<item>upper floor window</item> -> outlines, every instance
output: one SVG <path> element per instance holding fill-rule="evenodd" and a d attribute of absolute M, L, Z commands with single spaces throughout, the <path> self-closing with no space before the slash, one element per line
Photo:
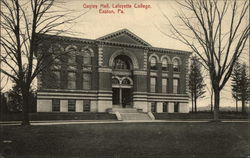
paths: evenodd
<path fill-rule="evenodd" d="M 127 70 L 131 69 L 130 64 L 129 58 L 128 57 L 123 55 L 120 55 L 118 56 L 114 59 L 113 66 L 114 69 L 129 69 Z"/>
<path fill-rule="evenodd" d="M 50 82 L 54 84 L 53 87 L 58 88 L 60 88 L 60 82 L 61 78 L 60 75 L 60 71 L 52 71 L 53 75 L 53 80 L 55 81 Z"/>
<path fill-rule="evenodd" d="M 155 77 L 151 77 L 150 80 L 150 92 L 151 92 L 155 93 L 156 91 L 156 78 Z"/>
<path fill-rule="evenodd" d="M 91 57 L 90 53 L 86 52 L 83 54 L 83 65 L 91 65 Z"/>
<path fill-rule="evenodd" d="M 150 69 L 155 70 L 157 69 L 156 65 L 157 61 L 156 63 L 157 59 L 154 57 L 153 56 L 150 60 Z"/>
<path fill-rule="evenodd" d="M 67 51 L 69 51 L 68 54 L 68 64 L 76 64 L 76 50 L 72 48 Z"/>
<path fill-rule="evenodd" d="M 167 93 L 167 82 L 168 82 L 167 78 L 163 78 L 162 81 L 162 93 Z"/>
<path fill-rule="evenodd" d="M 162 61 L 162 69 L 163 71 L 167 71 L 168 69 L 168 62 L 166 58 L 165 57 Z"/>
<path fill-rule="evenodd" d="M 91 74 L 89 73 L 83 73 L 83 89 L 89 90 L 90 88 L 91 90 Z"/>
<path fill-rule="evenodd" d="M 178 59 L 174 59 L 173 62 L 173 71 L 178 72 L 180 72 L 180 61 Z"/>
<path fill-rule="evenodd" d="M 68 72 L 68 89 L 76 89 L 76 73 L 74 72 Z"/>
<path fill-rule="evenodd" d="M 179 80 L 180 79 L 177 78 L 173 79 L 173 93 L 177 94 L 178 92 L 179 94 Z"/>

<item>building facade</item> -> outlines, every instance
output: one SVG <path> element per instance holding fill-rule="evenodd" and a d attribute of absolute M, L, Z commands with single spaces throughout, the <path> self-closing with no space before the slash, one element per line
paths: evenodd
<path fill-rule="evenodd" d="M 188 61 L 190 52 L 185 51 L 157 48 L 152 46 L 128 30 L 124 29 L 99 38 L 95 40 L 66 37 L 61 36 L 41 35 L 41 42 L 38 53 L 43 54 L 47 53 L 52 54 L 49 58 L 53 59 L 49 65 L 38 77 L 37 112 L 105 112 L 113 108 L 135 108 L 146 112 L 189 113 L 187 89 L 188 77 Z"/>

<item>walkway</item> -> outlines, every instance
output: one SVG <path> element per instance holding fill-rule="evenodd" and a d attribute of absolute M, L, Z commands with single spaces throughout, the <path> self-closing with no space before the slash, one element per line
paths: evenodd
<path fill-rule="evenodd" d="M 102 124 L 107 123 L 105 124 L 123 123 L 165 123 L 182 123 L 186 122 L 186 123 L 190 122 L 194 123 L 209 122 L 212 120 L 128 120 L 124 121 L 110 120 L 54 120 L 52 121 L 30 121 L 31 125 L 57 125 L 76 124 Z M 19 125 L 21 124 L 21 121 L 0 121 L 0 126 Z M 250 123 L 250 120 L 222 120 L 221 122 L 225 123 L 232 122 Z"/>

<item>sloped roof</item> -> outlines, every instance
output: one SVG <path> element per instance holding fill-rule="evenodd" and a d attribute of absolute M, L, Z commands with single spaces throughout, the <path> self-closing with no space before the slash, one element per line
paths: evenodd
<path fill-rule="evenodd" d="M 123 30 L 119 30 L 115 32 L 111 33 L 101 37 L 97 38 L 97 40 L 113 41 L 115 42 L 128 43 L 137 45 L 148 46 L 152 47 L 151 45 L 133 33 L 127 29 L 121 29 Z"/>

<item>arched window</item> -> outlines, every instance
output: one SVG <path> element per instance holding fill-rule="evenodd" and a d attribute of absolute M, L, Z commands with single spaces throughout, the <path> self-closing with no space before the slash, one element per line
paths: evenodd
<path fill-rule="evenodd" d="M 72 48 L 68 50 L 68 63 L 72 65 L 72 64 L 76 64 L 76 50 Z"/>
<path fill-rule="evenodd" d="M 157 59 L 154 57 L 153 56 L 150 60 L 150 67 L 152 70 L 156 70 L 157 68 L 156 67 L 156 63 Z"/>
<path fill-rule="evenodd" d="M 168 62 L 166 58 L 163 58 L 162 63 L 162 70 L 164 71 L 168 71 Z"/>
<path fill-rule="evenodd" d="M 85 52 L 83 55 L 83 65 L 91 65 L 91 56 L 89 52 Z"/>
<path fill-rule="evenodd" d="M 122 79 L 122 84 L 129 85 L 131 84 L 129 80 L 128 79 L 124 79 L 123 81 Z"/>
<path fill-rule="evenodd" d="M 117 78 L 113 78 L 112 81 L 113 84 L 119 84 L 119 80 Z"/>
<path fill-rule="evenodd" d="M 180 72 L 180 63 L 178 59 L 174 59 L 173 62 L 173 71 L 178 72 Z"/>
<path fill-rule="evenodd" d="M 130 70 L 131 69 L 129 61 L 129 57 L 121 55 L 119 56 L 118 56 L 114 59 L 113 66 L 114 69 L 126 69 Z"/>

